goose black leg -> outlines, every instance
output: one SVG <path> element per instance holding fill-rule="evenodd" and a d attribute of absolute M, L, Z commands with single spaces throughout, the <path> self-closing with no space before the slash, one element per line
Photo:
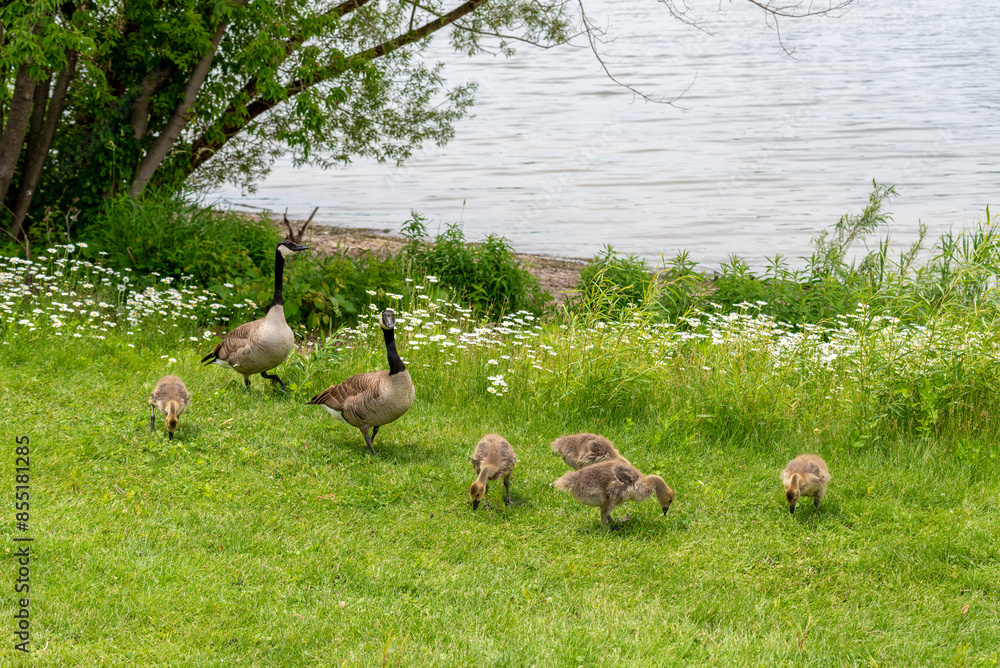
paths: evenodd
<path fill-rule="evenodd" d="M 283 382 L 276 374 L 270 375 L 265 372 L 261 372 L 261 376 L 267 380 L 271 380 L 272 384 L 276 383 L 281 386 L 282 390 L 287 390 L 286 386 Z"/>
<path fill-rule="evenodd" d="M 153 432 L 155 427 L 155 406 L 151 405 L 150 428 L 151 432 Z"/>
<path fill-rule="evenodd" d="M 249 388 L 251 384 L 248 376 L 244 376 L 245 383 L 245 387 L 248 388 Z"/>
<path fill-rule="evenodd" d="M 505 501 L 504 499 L 505 506 L 509 506 L 512 502 L 510 493 L 510 489 L 509 476 L 503 479 L 504 488 L 505 488 L 506 494 Z"/>
<path fill-rule="evenodd" d="M 366 443 L 372 454 L 378 456 L 373 446 L 373 437 L 370 437 L 367 429 L 363 429 L 362 433 L 365 439 Z"/>
<path fill-rule="evenodd" d="M 375 426 L 372 431 L 371 439 L 373 442 L 379 430 L 379 426 Z"/>
<path fill-rule="evenodd" d="M 815 498 L 814 501 L 814 507 L 817 511 L 819 507 L 820 498 Z"/>

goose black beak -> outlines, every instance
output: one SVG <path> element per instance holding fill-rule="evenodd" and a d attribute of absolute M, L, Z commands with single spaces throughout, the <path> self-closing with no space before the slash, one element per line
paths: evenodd
<path fill-rule="evenodd" d="M 667 507 L 663 507 L 662 510 L 664 516 L 666 515 L 669 509 L 669 506 L 665 506 Z"/>
<path fill-rule="evenodd" d="M 168 440 L 172 440 L 173 436 L 173 432 L 168 432 Z"/>
<path fill-rule="evenodd" d="M 477 510 L 480 502 L 477 498 L 477 500 L 473 500 L 472 504 L 473 510 Z"/>
<path fill-rule="evenodd" d="M 289 245 L 290 249 L 295 252 L 309 250 L 309 247 L 292 242 Z"/>
<path fill-rule="evenodd" d="M 793 514 L 794 514 L 795 508 L 795 504 L 791 504 L 790 507 L 790 513 Z"/>

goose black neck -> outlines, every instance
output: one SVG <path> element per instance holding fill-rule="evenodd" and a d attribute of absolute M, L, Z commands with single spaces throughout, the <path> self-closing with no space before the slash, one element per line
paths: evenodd
<path fill-rule="evenodd" d="M 283 304 L 282 290 L 283 278 L 284 257 L 279 249 L 276 249 L 275 266 L 275 283 L 274 294 L 269 308 L 274 306 Z"/>
<path fill-rule="evenodd" d="M 394 333 L 394 329 L 383 329 L 384 338 L 386 347 L 390 371 L 390 376 L 405 371 L 406 367 L 398 354 L 395 343 Z"/>

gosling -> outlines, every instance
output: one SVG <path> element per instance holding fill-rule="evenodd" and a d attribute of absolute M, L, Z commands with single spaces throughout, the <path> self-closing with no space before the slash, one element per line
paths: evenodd
<path fill-rule="evenodd" d="M 654 475 L 645 476 L 629 463 L 621 460 L 612 460 L 591 465 L 578 471 L 568 472 L 553 482 L 555 488 L 568 492 L 574 499 L 582 504 L 600 508 L 603 529 L 617 530 L 619 522 L 611 518 L 611 513 L 620 505 L 626 501 L 642 502 L 654 494 L 665 516 L 674 498 L 674 493 L 661 477 Z"/>
<path fill-rule="evenodd" d="M 518 460 L 514 451 L 508 441 L 497 434 L 487 434 L 478 443 L 471 457 L 472 464 L 478 476 L 476 480 L 471 486 L 469 491 L 472 501 L 473 510 L 477 510 L 481 500 L 486 497 L 488 490 L 488 482 L 502 477 L 506 495 L 504 501 L 506 507 L 511 504 L 509 480 L 514 467 Z"/>
<path fill-rule="evenodd" d="M 786 490 L 785 495 L 790 507 L 790 512 L 794 514 L 797 501 L 800 496 L 814 497 L 814 508 L 818 510 L 821 498 L 825 495 L 828 484 L 831 478 L 827 465 L 820 456 L 809 454 L 803 454 L 790 461 L 781 474 L 781 480 Z"/>
<path fill-rule="evenodd" d="M 185 385 L 181 379 L 173 375 L 168 375 L 159 380 L 149 399 L 151 410 L 150 424 L 151 434 L 155 428 L 155 413 L 158 408 L 166 417 L 166 426 L 168 433 L 168 440 L 172 440 L 174 432 L 178 425 L 178 418 L 188 406 L 190 397 Z"/>
<path fill-rule="evenodd" d="M 618 460 L 628 463 L 626 459 L 618 452 L 611 441 L 602 435 L 587 433 L 580 433 L 571 435 L 561 436 L 551 443 L 551 448 L 555 453 L 560 455 L 567 465 L 576 470 L 604 461 Z"/>

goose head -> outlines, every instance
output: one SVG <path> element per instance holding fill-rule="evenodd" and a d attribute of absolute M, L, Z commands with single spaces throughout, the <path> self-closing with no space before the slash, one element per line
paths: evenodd
<path fill-rule="evenodd" d="M 794 514 L 796 503 L 800 495 L 801 477 L 798 473 L 794 473 L 788 480 L 785 493 L 786 499 L 790 506 L 790 512 Z"/>
<path fill-rule="evenodd" d="M 665 482 L 660 476 L 652 475 L 646 477 L 646 481 L 653 487 L 659 504 L 664 515 L 666 515 L 674 498 L 674 491 Z"/>
<path fill-rule="evenodd" d="M 292 253 L 308 250 L 309 247 L 301 245 L 292 241 L 284 240 L 278 244 L 277 249 L 281 254 L 283 258 L 287 258 Z"/>
<path fill-rule="evenodd" d="M 170 414 L 166 418 L 166 426 L 168 433 L 168 440 L 172 440 L 173 436 L 173 432 L 177 429 L 178 423 L 178 419 L 176 415 Z"/>
<path fill-rule="evenodd" d="M 381 313 L 381 325 L 383 329 L 388 330 L 393 330 L 395 323 L 395 318 L 394 313 L 392 309 L 387 309 Z"/>
<path fill-rule="evenodd" d="M 477 510 L 481 500 L 486 497 L 486 487 L 484 484 L 477 480 L 470 486 L 470 496 L 472 500 L 473 510 Z"/>

